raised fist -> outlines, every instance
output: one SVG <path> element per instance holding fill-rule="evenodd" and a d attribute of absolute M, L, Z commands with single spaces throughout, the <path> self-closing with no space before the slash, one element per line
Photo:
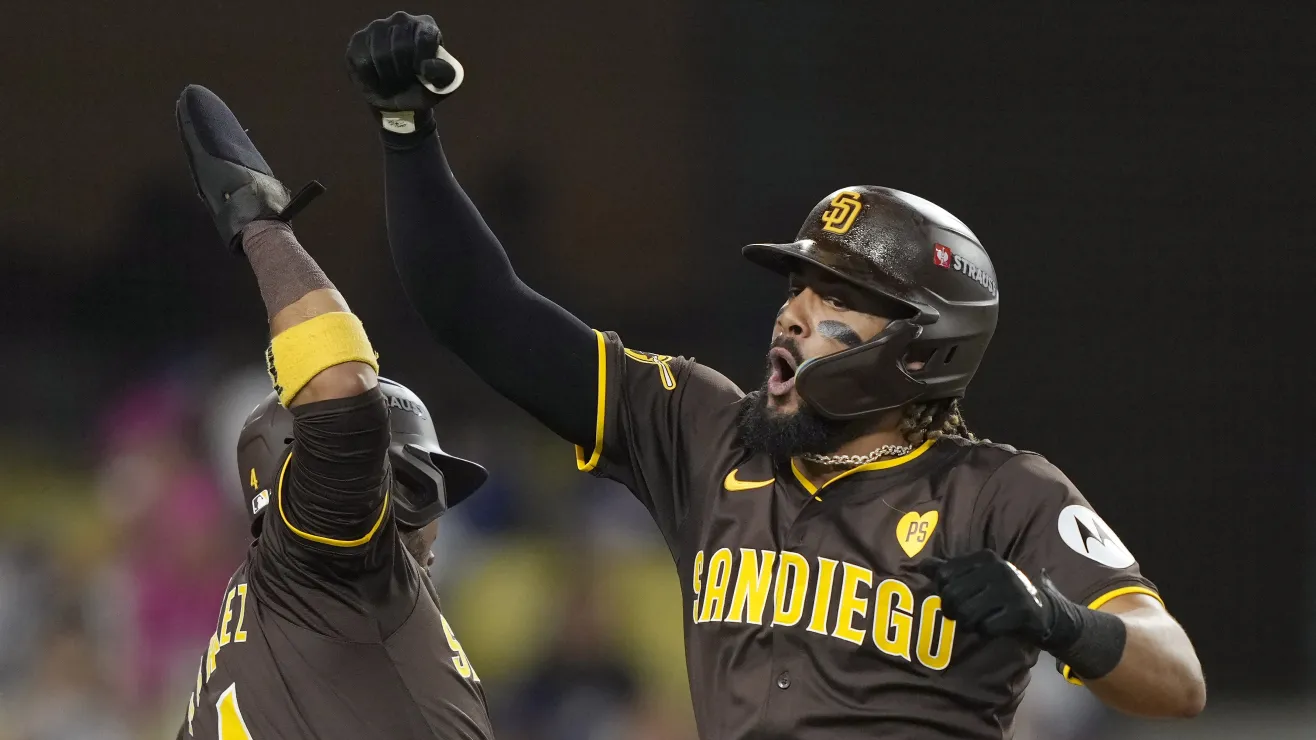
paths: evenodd
<path fill-rule="evenodd" d="M 458 88 L 465 73 L 459 62 L 442 48 L 440 29 L 430 15 L 413 15 L 399 11 L 387 18 L 373 21 L 352 36 L 347 47 L 346 58 L 349 73 L 361 89 L 369 105 L 377 111 L 386 130 L 404 134 L 433 127 L 431 108 Z"/>

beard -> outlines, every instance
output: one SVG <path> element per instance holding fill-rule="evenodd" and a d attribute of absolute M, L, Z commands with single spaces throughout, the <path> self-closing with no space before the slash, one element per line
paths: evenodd
<path fill-rule="evenodd" d="M 769 408 L 768 380 L 766 378 L 758 390 L 747 394 L 738 415 L 737 426 L 741 444 L 753 452 L 762 452 L 779 459 L 808 454 L 827 454 L 865 433 L 869 425 L 860 420 L 840 421 L 825 418 L 801 400 L 796 411 L 788 413 L 778 412 Z M 794 341 L 788 338 L 780 338 L 771 346 L 784 348 L 793 355 L 798 365 L 804 362 Z"/>
<path fill-rule="evenodd" d="M 419 529 L 414 531 L 405 531 L 400 533 L 402 542 L 405 548 L 416 560 L 423 568 L 427 570 L 429 566 L 430 551 L 423 535 Z"/>

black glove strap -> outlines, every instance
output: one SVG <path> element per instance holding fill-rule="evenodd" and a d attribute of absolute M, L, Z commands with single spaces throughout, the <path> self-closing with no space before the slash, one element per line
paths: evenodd
<path fill-rule="evenodd" d="M 1039 591 L 1047 595 L 1051 608 L 1051 627 L 1038 645 L 1069 666 L 1074 675 L 1087 679 L 1098 679 L 1110 673 L 1121 662 L 1127 638 L 1126 624 L 1115 615 L 1086 608 L 1071 601 L 1058 592 L 1045 574 Z"/>
<path fill-rule="evenodd" d="M 325 192 L 326 188 L 317 180 L 313 180 L 308 183 L 291 198 L 288 204 L 278 214 L 277 219 L 286 223 L 290 221 L 314 199 Z"/>

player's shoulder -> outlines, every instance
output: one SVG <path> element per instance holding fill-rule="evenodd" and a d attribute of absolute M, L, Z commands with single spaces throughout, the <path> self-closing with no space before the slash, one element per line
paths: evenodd
<path fill-rule="evenodd" d="M 938 439 L 937 445 L 950 447 L 954 466 L 979 469 L 985 476 L 993 477 L 1003 474 L 1022 477 L 1063 475 L 1056 466 L 1040 453 L 1003 443 L 986 440 L 971 440 L 956 436 L 946 436 Z"/>
<path fill-rule="evenodd" d="M 955 471 L 962 476 L 979 497 L 992 498 L 997 491 L 1008 490 L 1017 495 L 1049 497 L 1063 497 L 1073 490 L 1073 484 L 1057 466 L 1040 453 L 1006 444 L 987 441 L 973 441 L 958 437 L 946 437 L 938 443 L 952 445 Z"/>
<path fill-rule="evenodd" d="M 744 392 L 732 381 L 716 369 L 701 363 L 694 356 L 666 354 L 638 349 L 627 345 L 617 333 L 609 331 L 599 333 L 602 341 L 614 348 L 618 363 L 622 363 L 625 375 L 634 377 L 642 382 L 655 383 L 668 392 L 695 393 L 702 398 L 724 400 L 733 404 L 745 396 Z"/>

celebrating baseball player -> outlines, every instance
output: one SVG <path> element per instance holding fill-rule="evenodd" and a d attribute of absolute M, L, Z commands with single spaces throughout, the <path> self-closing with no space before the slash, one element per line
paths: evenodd
<path fill-rule="evenodd" d="M 240 434 L 237 457 L 255 541 L 226 589 L 209 646 L 201 658 L 178 740 L 325 740 L 453 738 L 487 740 L 492 734 L 480 681 L 443 614 L 428 572 L 439 515 L 480 487 L 487 474 L 479 465 L 442 452 L 426 406 L 405 387 L 377 376 L 378 363 L 361 323 L 286 224 L 318 191 L 318 183 L 294 196 L 278 181 L 224 102 L 204 87 L 188 86 L 177 103 L 177 117 L 193 178 L 226 246 L 245 255 L 255 275 L 269 317 L 272 340 L 266 355 L 275 391 L 251 413 Z"/>
<path fill-rule="evenodd" d="M 464 76 L 431 17 L 399 13 L 359 30 L 348 45 L 347 65 L 380 123 L 386 168 L 388 229 L 394 258 L 411 301 L 436 337 L 496 389 L 575 446 L 578 469 L 621 482 L 645 505 L 665 537 L 679 571 L 684 603 L 687 666 L 699 732 L 706 739 L 1006 738 L 1039 651 L 1052 653 L 1065 676 L 1121 711 L 1146 716 L 1193 716 L 1203 708 L 1206 690 L 1193 646 L 1127 548 L 1064 474 L 1042 456 L 974 437 L 959 404 L 984 355 L 997 323 L 999 287 L 988 253 L 967 225 L 928 200 L 890 188 L 854 185 L 829 194 L 810 211 L 795 241 L 745 246 L 745 257 L 786 280 L 787 295 L 772 321 L 764 383 L 748 395 L 713 369 L 683 357 L 632 350 L 615 333 L 596 331 L 525 285 L 450 170 L 436 133 L 434 106 L 457 90 Z"/>

